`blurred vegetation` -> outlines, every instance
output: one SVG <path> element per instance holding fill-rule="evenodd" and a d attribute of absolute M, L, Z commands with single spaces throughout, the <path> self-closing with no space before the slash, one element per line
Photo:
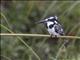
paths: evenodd
<path fill-rule="evenodd" d="M 80 1 L 18 1 L 12 0 L 10 1 L 1 1 L 1 7 L 0 5 L 1 13 L 0 11 L 1 25 L 0 23 L 1 30 L 0 28 L 1 33 L 26 33 L 24 34 L 29 33 L 35 34 L 33 33 L 40 34 L 48 34 L 47 30 L 46 29 L 43 25 L 34 23 L 36 22 L 47 17 L 56 15 L 60 18 L 58 18 L 60 22 L 63 26 L 64 27 L 64 31 L 66 34 L 67 35 L 80 36 Z M 1 46 L 1 60 L 56 60 L 54 59 L 59 60 L 80 60 L 80 40 L 74 39 L 70 39 L 70 43 L 66 49 L 65 47 L 66 52 L 64 52 L 61 54 L 56 58 L 57 55 L 61 45 L 60 41 L 63 39 L 59 39 L 59 40 L 56 44 L 56 40 L 55 39 L 53 40 L 49 40 L 48 38 L 36 37 L 24 37 L 8 36 L 1 36 L 0 44 Z"/>

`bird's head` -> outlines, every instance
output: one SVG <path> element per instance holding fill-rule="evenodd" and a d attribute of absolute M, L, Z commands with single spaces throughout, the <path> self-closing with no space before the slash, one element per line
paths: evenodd
<path fill-rule="evenodd" d="M 38 21 L 40 22 L 37 23 L 43 23 L 44 24 L 49 22 L 53 22 L 58 20 L 58 17 L 57 16 L 53 16 L 48 18 Z"/>

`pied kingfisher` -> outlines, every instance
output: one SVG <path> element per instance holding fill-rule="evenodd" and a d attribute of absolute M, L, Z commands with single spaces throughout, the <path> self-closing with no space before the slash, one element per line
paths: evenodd
<path fill-rule="evenodd" d="M 54 16 L 47 18 L 43 20 L 39 21 L 39 23 L 43 23 L 46 27 L 48 31 L 51 36 L 59 36 L 64 35 L 64 32 L 62 27 L 58 20 L 58 17 L 57 16 Z"/>
<path fill-rule="evenodd" d="M 59 23 L 58 18 L 57 16 L 53 16 L 48 18 L 47 18 L 40 21 L 37 23 L 43 23 L 46 27 L 48 31 L 52 38 L 52 36 L 58 37 L 56 36 L 63 36 L 64 35 L 64 31 L 61 24 Z M 69 42 L 69 40 L 64 40 L 64 46 L 67 46 Z"/>

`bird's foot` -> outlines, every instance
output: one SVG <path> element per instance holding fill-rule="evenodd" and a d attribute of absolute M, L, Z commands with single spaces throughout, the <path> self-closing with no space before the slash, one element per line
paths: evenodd
<path fill-rule="evenodd" d="M 54 38 L 58 38 L 58 36 L 56 35 L 52 35 L 49 37 Z"/>
<path fill-rule="evenodd" d="M 50 37 L 51 38 L 53 38 L 55 36 L 51 34 Z"/>

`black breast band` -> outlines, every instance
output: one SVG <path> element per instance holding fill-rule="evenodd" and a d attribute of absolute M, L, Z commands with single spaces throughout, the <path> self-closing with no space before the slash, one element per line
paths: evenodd
<path fill-rule="evenodd" d="M 52 29 L 54 27 L 55 23 L 48 26 L 50 27 L 48 28 Z"/>

